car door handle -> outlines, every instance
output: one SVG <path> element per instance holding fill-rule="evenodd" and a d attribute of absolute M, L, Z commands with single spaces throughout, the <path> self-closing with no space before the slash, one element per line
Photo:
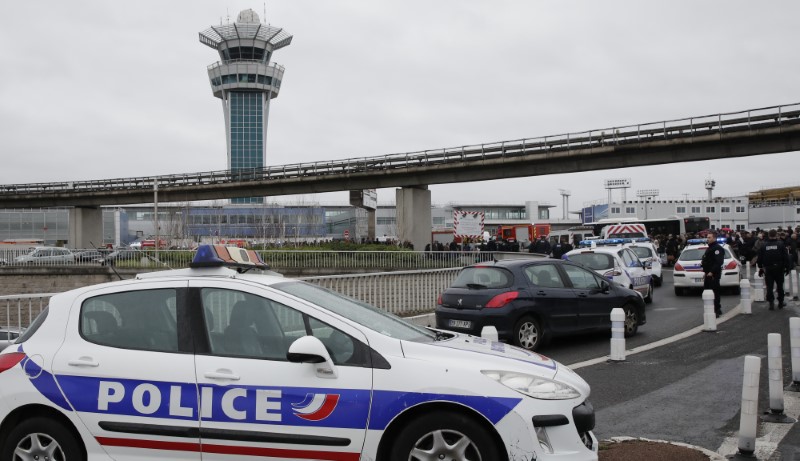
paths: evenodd
<path fill-rule="evenodd" d="M 540 296 L 545 296 L 548 294 L 544 291 L 541 290 L 536 293 L 536 294 Z"/>
<path fill-rule="evenodd" d="M 588 297 L 589 296 L 585 293 L 578 293 L 577 297 L 584 298 Z"/>
<path fill-rule="evenodd" d="M 208 379 L 223 380 L 229 380 L 238 381 L 240 378 L 240 376 L 233 373 L 229 370 L 218 370 L 215 372 L 207 372 L 203 375 Z"/>
<path fill-rule="evenodd" d="M 96 367 L 100 364 L 90 357 L 86 356 L 82 356 L 82 357 L 68 361 L 68 365 L 72 366 L 81 367 Z"/>

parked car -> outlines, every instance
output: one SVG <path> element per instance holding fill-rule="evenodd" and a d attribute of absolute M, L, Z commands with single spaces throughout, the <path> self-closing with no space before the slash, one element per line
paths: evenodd
<path fill-rule="evenodd" d="M 134 248 L 122 247 L 124 248 L 119 248 L 101 257 L 98 261 L 102 265 L 116 265 L 121 262 L 128 261 L 138 261 L 141 257 L 143 253 Z"/>
<path fill-rule="evenodd" d="M 100 251 L 96 250 L 83 250 L 85 251 L 75 252 L 74 254 L 74 258 L 76 262 L 96 262 L 101 260 L 105 257 Z"/>
<path fill-rule="evenodd" d="M 646 323 L 643 299 L 637 292 L 610 282 L 584 266 L 569 261 L 549 259 L 539 260 L 514 259 L 473 265 L 462 270 L 451 286 L 440 295 L 435 312 L 437 328 L 476 335 L 480 335 L 484 326 L 495 326 L 500 338 L 528 350 L 537 350 L 547 338 L 578 333 L 611 330 L 610 315 L 612 309 L 619 307 L 626 311 L 625 336 L 636 335 L 639 326 Z"/>
<path fill-rule="evenodd" d="M 654 289 L 655 284 L 651 274 L 640 261 L 637 255 L 630 249 L 624 247 L 626 239 L 606 239 L 585 241 L 581 242 L 581 248 L 573 250 L 564 255 L 563 258 L 579 263 L 589 268 L 610 281 L 638 292 L 648 304 L 653 301 Z"/>
<path fill-rule="evenodd" d="M 691 290 L 699 291 L 703 290 L 705 275 L 701 266 L 702 257 L 708 247 L 707 241 L 703 239 L 692 239 L 687 241 L 687 245 L 678 258 L 673 268 L 673 283 L 676 296 L 680 296 Z M 718 242 L 722 244 L 724 252 L 724 259 L 720 287 L 731 289 L 735 294 L 739 294 L 740 288 L 740 280 L 741 264 L 735 257 L 724 238 L 718 238 Z"/>
<path fill-rule="evenodd" d="M 249 459 L 406 460 L 412 459 L 529 460 L 597 460 L 598 442 L 592 432 L 595 422 L 588 384 L 572 370 L 546 357 L 497 342 L 415 326 L 381 310 L 310 283 L 256 272 L 266 268 L 256 251 L 230 248 L 221 251 L 211 245 L 200 247 L 190 269 L 139 274 L 135 279 L 90 286 L 55 295 L 15 346 L 0 353 L 0 458 L 9 459 L 93 460 Z M 241 274 L 231 267 L 254 269 Z"/>
<path fill-rule="evenodd" d="M 26 255 L 16 257 L 14 261 L 17 264 L 33 264 L 40 265 L 63 264 L 67 264 L 74 263 L 75 259 L 74 255 L 68 248 L 54 247 L 37 247 Z"/>
<path fill-rule="evenodd" d="M 649 238 L 634 239 L 629 243 L 624 244 L 625 247 L 630 249 L 638 258 L 647 272 L 649 272 L 652 278 L 655 287 L 659 287 L 663 284 L 662 265 L 661 260 L 655 247 Z"/>

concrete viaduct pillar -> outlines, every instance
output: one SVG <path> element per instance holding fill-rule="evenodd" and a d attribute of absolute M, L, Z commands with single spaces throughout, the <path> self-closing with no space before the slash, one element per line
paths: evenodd
<path fill-rule="evenodd" d="M 103 245 L 103 216 L 102 209 L 98 207 L 76 207 L 70 210 L 69 217 L 69 236 L 68 247 L 75 249 L 80 249 L 95 248 Z"/>
<path fill-rule="evenodd" d="M 414 249 L 418 251 L 424 250 L 426 244 L 431 242 L 431 193 L 425 185 L 418 187 L 405 187 L 396 190 L 396 214 L 399 242 L 409 241 L 414 245 Z"/>

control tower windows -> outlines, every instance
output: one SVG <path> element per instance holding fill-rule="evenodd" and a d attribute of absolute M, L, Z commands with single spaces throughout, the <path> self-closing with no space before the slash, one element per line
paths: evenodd
<path fill-rule="evenodd" d="M 225 60 L 255 60 L 265 62 L 268 62 L 264 60 L 266 54 L 268 59 L 270 53 L 267 53 L 264 48 L 240 46 L 242 47 L 233 47 L 222 50 L 223 58 Z"/>

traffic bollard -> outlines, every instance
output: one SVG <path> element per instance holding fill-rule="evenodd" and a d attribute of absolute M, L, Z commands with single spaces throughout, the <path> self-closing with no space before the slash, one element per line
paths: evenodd
<path fill-rule="evenodd" d="M 765 301 L 764 279 L 760 276 L 757 273 L 754 277 L 754 281 L 752 295 L 752 301 L 757 302 L 761 302 Z"/>
<path fill-rule="evenodd" d="M 800 392 L 800 318 L 796 317 L 792 317 L 790 320 L 790 341 L 791 355 L 792 377 L 792 383 L 784 390 L 795 392 Z"/>
<path fill-rule="evenodd" d="M 741 307 L 742 314 L 752 314 L 751 306 L 752 304 L 751 300 L 750 285 L 749 280 L 745 278 L 740 281 L 740 289 L 741 299 L 740 303 Z"/>
<path fill-rule="evenodd" d="M 751 262 L 748 260 L 746 263 L 746 277 L 744 278 L 750 279 L 752 275 L 751 268 Z"/>
<path fill-rule="evenodd" d="M 492 326 L 484 326 L 481 331 L 481 338 L 483 338 L 495 342 L 499 342 L 499 336 L 496 327 Z"/>
<path fill-rule="evenodd" d="M 793 300 L 798 300 L 800 291 L 800 279 L 798 279 L 798 273 L 796 269 L 791 269 L 791 277 L 793 282 L 792 286 L 792 290 Z"/>
<path fill-rule="evenodd" d="M 760 357 L 752 356 L 745 356 L 741 405 L 738 451 L 735 458 L 750 458 L 755 459 L 754 454 L 758 423 L 758 395 L 760 368 L 761 361 Z"/>
<path fill-rule="evenodd" d="M 778 333 L 770 333 L 768 336 L 768 371 L 769 393 L 769 403 L 770 411 L 761 417 L 762 421 L 774 423 L 794 423 L 798 420 L 787 416 L 784 412 L 783 377 L 781 335 Z"/>
<path fill-rule="evenodd" d="M 704 326 L 703 331 L 710 332 L 716 331 L 716 315 L 714 309 L 714 294 L 712 290 L 704 290 L 702 294 L 704 314 Z"/>
<path fill-rule="evenodd" d="M 625 344 L 624 329 L 625 313 L 622 308 L 613 308 L 610 315 L 612 326 L 612 331 L 609 361 L 625 361 Z"/>
<path fill-rule="evenodd" d="M 791 297 L 792 289 L 792 280 L 793 280 L 790 274 L 791 273 L 786 273 L 784 279 L 784 285 L 783 285 L 786 297 L 789 298 Z"/>

